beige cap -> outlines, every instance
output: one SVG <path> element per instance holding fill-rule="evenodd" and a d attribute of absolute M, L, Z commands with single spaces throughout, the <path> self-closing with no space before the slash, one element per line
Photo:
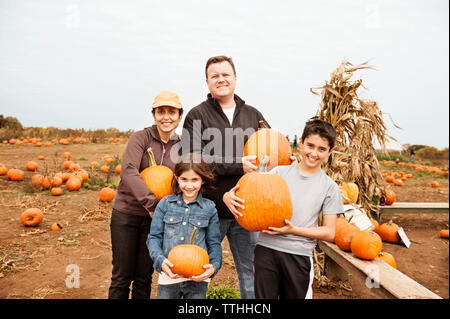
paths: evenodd
<path fill-rule="evenodd" d="M 182 107 L 179 97 L 176 93 L 169 91 L 161 91 L 155 98 L 152 107 L 155 108 L 162 106 L 170 106 L 179 109 L 183 108 Z"/>

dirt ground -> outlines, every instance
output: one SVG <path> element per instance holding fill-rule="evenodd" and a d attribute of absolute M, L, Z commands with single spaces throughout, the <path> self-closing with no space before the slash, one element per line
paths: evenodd
<path fill-rule="evenodd" d="M 49 196 L 49 192 L 30 193 L 31 176 L 35 173 L 25 171 L 25 180 L 20 182 L 9 181 L 6 176 L 0 176 L 0 298 L 107 298 L 112 268 L 109 223 L 112 204 L 99 202 L 99 191 L 82 189 L 75 192 L 66 192 L 60 197 Z M 383 243 L 383 249 L 395 256 L 399 270 L 429 289 L 444 298 L 449 298 L 449 240 L 439 238 L 439 230 L 449 227 L 449 214 L 400 214 L 382 216 L 384 220 L 391 219 L 404 229 L 412 243 L 410 248 L 395 244 Z M 72 159 L 83 167 L 89 168 L 91 160 L 101 163 L 104 155 L 121 156 L 125 148 L 125 144 L 74 144 L 66 146 L 56 145 L 49 147 L 37 147 L 29 144 L 20 146 L 0 145 L 0 162 L 9 168 L 14 166 L 25 170 L 26 161 L 33 160 L 39 164 L 38 172 L 45 170 L 62 170 L 63 152 L 68 150 L 72 155 Z M 392 186 L 397 195 L 397 201 L 408 202 L 449 202 L 449 187 L 448 178 L 433 174 L 408 179 L 402 187 Z M 314 298 L 377 298 L 363 284 L 349 277 L 349 289 L 318 287 L 314 284 Z M 239 289 L 231 253 L 226 240 L 223 243 L 223 265 L 212 283 L 215 285 L 226 285 Z M 44 219 L 38 227 L 24 227 L 20 221 L 20 214 L 28 207 L 38 207 L 44 211 Z M 50 231 L 50 225 L 57 221 L 63 225 L 63 229 L 58 231 Z M 435 179 L 442 185 L 438 188 L 430 188 L 430 182 Z M 156 283 L 152 287 L 152 298 L 156 298 Z M 37 160 L 37 155 L 45 155 L 45 160 Z M 79 272 L 79 288 L 74 279 Z M 118 175 L 112 175 L 113 181 L 118 181 Z"/>

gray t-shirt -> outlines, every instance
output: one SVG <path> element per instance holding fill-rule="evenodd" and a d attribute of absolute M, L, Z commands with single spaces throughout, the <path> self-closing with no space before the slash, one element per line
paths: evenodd
<path fill-rule="evenodd" d="M 290 191 L 293 208 L 293 215 L 290 221 L 296 226 L 303 227 L 317 227 L 319 214 L 322 211 L 324 215 L 331 214 L 338 214 L 343 212 L 343 207 L 341 195 L 338 185 L 328 176 L 321 170 L 312 176 L 302 176 L 298 169 L 298 164 L 286 166 L 280 166 L 273 168 L 270 172 L 280 175 L 287 183 Z M 263 246 L 276 250 L 292 254 L 308 256 L 313 256 L 313 250 L 316 243 L 315 239 L 289 234 L 270 235 L 260 232 L 257 244 Z"/>

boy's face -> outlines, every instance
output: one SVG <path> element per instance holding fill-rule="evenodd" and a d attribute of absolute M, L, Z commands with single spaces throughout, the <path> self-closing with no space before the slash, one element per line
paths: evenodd
<path fill-rule="evenodd" d="M 321 163 L 328 158 L 331 153 L 332 149 L 331 150 L 327 139 L 323 138 L 316 134 L 307 137 L 304 141 L 300 139 L 299 148 L 300 146 L 300 152 L 302 156 L 302 160 L 308 168 L 315 168 L 320 167 Z"/>

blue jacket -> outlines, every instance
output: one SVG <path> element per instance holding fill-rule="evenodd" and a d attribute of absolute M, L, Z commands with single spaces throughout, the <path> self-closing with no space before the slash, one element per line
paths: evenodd
<path fill-rule="evenodd" d="M 214 266 L 215 270 L 214 276 L 220 268 L 222 264 L 222 258 L 221 239 L 218 214 L 213 201 L 202 197 L 200 192 L 196 200 L 186 204 L 182 198 L 182 194 L 176 195 L 166 195 L 157 205 L 152 219 L 150 232 L 147 239 L 147 245 L 150 255 L 153 260 L 153 266 L 156 271 L 161 272 L 161 267 L 162 263 L 167 257 L 171 249 L 175 246 L 181 244 L 189 244 L 190 237 L 195 225 L 197 228 L 194 244 L 203 248 L 208 252 L 210 263 Z"/>

